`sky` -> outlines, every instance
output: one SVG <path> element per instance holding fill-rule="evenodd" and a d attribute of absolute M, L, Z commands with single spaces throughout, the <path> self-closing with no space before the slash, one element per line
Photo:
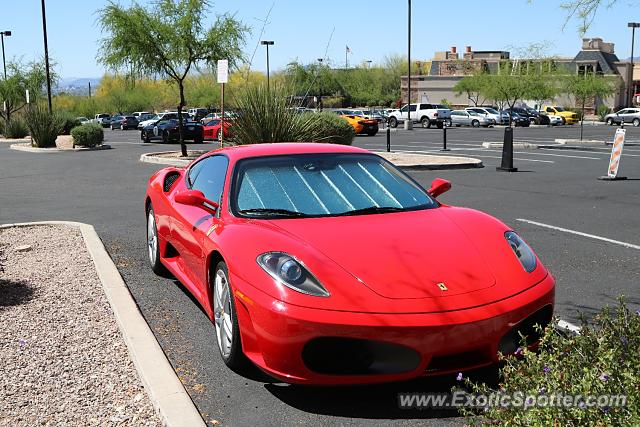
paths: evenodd
<path fill-rule="evenodd" d="M 350 47 L 349 66 L 358 65 L 370 60 L 373 66 L 392 54 L 407 55 L 407 2 L 402 0 L 365 0 L 355 1 L 333 0 L 310 1 L 306 0 L 245 0 L 225 1 L 219 0 L 211 3 L 210 21 L 214 21 L 215 14 L 230 13 L 252 29 L 244 49 L 248 60 L 253 56 L 252 69 L 265 71 L 266 67 L 264 46 L 258 45 L 260 38 L 274 41 L 270 49 L 271 71 L 278 70 L 295 60 L 305 64 L 323 57 L 333 66 L 344 67 L 346 46 Z M 560 0 L 513 0 L 505 2 L 462 0 L 457 2 L 426 0 L 412 0 L 412 60 L 430 60 L 436 51 L 444 51 L 455 45 L 461 53 L 468 44 L 475 50 L 512 50 L 534 43 L 545 43 L 549 54 L 574 57 L 582 43 L 577 20 L 569 21 L 564 29 L 566 12 L 560 8 Z M 48 0 L 46 4 L 49 54 L 55 60 L 57 73 L 63 78 L 100 77 L 106 70 L 96 59 L 100 40 L 104 38 L 98 24 L 98 12 L 108 2 L 96 0 Z M 33 60 L 43 56 L 42 19 L 39 0 L 1 0 L 0 31 L 9 30 L 14 34 L 4 39 L 7 59 Z M 640 0 L 617 0 L 611 8 L 602 7 L 585 37 L 600 37 L 615 44 L 615 51 L 620 59 L 629 58 L 631 48 L 631 31 L 627 26 L 628 21 L 640 21 Z M 132 1 L 118 0 L 119 4 L 128 5 Z M 640 43 L 636 43 L 636 57 L 640 49 Z"/>

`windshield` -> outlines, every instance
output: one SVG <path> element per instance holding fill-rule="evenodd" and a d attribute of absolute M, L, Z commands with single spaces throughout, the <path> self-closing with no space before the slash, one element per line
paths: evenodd
<path fill-rule="evenodd" d="M 231 208 L 235 215 L 254 217 L 288 217 L 354 215 L 424 209 L 438 207 L 437 202 L 405 174 L 378 156 L 367 154 L 337 154 L 290 155 L 274 156 L 253 158 L 240 161 L 235 169 L 231 201 Z"/>
<path fill-rule="evenodd" d="M 491 114 L 499 114 L 498 111 L 492 108 L 485 108 L 486 111 Z"/>

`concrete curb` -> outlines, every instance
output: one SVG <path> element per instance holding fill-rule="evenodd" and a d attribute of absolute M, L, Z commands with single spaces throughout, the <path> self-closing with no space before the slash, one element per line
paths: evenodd
<path fill-rule="evenodd" d="M 30 137 L 20 138 L 21 139 L 6 138 L 2 137 L 1 139 L 0 137 L 0 143 L 30 143 L 31 141 Z"/>
<path fill-rule="evenodd" d="M 601 140 L 592 140 L 582 139 L 584 140 L 576 139 L 555 139 L 556 144 L 567 145 L 605 145 L 606 143 L 605 141 Z"/>
<path fill-rule="evenodd" d="M 371 152 L 382 157 L 389 161 L 401 169 L 414 170 L 440 170 L 480 168 L 484 167 L 481 160 L 473 158 L 442 155 L 426 154 L 422 152 L 399 152 L 373 151 Z"/>
<path fill-rule="evenodd" d="M 181 383 L 137 306 L 126 285 L 92 225 L 67 221 L 40 221 L 42 222 L 21 223 L 0 225 L 0 229 L 15 227 L 27 227 L 45 225 L 63 225 L 78 228 L 81 232 L 87 248 L 93 261 L 104 291 L 116 318 L 120 330 L 129 350 L 129 354 L 137 370 L 138 374 L 149 397 L 164 426 L 171 427 L 205 427 L 206 425 L 188 394 Z"/>
<path fill-rule="evenodd" d="M 172 158 L 160 157 L 160 155 L 165 154 L 173 153 L 176 151 L 168 151 L 164 152 L 158 152 L 142 154 L 139 160 L 141 162 L 157 164 L 179 167 L 185 167 L 189 165 L 193 160 L 184 159 L 176 158 Z"/>
<path fill-rule="evenodd" d="M 79 147 L 67 149 L 61 149 L 57 147 L 46 148 L 32 147 L 30 141 L 29 143 L 11 144 L 9 148 L 13 150 L 36 153 L 55 153 L 66 152 L 89 151 L 98 151 L 102 150 L 111 149 L 111 146 L 107 144 L 103 144 L 98 146 L 92 147 Z"/>
<path fill-rule="evenodd" d="M 536 149 L 540 146 L 537 144 L 530 143 L 524 142 L 514 142 L 513 144 L 513 148 L 528 149 Z M 503 142 L 483 142 L 482 145 L 485 148 L 502 148 L 503 146 Z"/>

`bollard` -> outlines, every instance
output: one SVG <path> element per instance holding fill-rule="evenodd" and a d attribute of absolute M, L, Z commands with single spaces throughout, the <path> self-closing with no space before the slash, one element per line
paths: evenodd
<path fill-rule="evenodd" d="M 513 166 L 513 128 L 507 126 L 504 131 L 503 148 L 501 162 L 501 166 L 495 168 L 497 171 L 510 172 L 517 172 L 518 169 Z"/>
<path fill-rule="evenodd" d="M 443 147 L 441 151 L 449 151 L 451 150 L 447 148 L 447 128 L 445 124 L 443 127 Z"/>
<path fill-rule="evenodd" d="M 391 145 L 390 136 L 390 129 L 387 125 L 386 132 L 386 151 L 389 152 L 390 152 Z"/>

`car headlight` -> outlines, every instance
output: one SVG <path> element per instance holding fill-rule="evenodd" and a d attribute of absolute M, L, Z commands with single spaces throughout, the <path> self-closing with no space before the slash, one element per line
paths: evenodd
<path fill-rule="evenodd" d="M 535 270 L 537 263 L 536 257 L 532 249 L 528 246 L 524 240 L 519 237 L 516 233 L 512 231 L 505 232 L 505 237 L 510 246 L 514 253 L 517 257 L 522 265 L 525 271 L 529 273 Z"/>
<path fill-rule="evenodd" d="M 301 293 L 314 296 L 327 297 L 331 295 L 316 278 L 308 271 L 304 265 L 293 257 L 283 252 L 269 252 L 257 256 L 257 262 L 261 268 L 277 281 L 290 288 Z"/>

